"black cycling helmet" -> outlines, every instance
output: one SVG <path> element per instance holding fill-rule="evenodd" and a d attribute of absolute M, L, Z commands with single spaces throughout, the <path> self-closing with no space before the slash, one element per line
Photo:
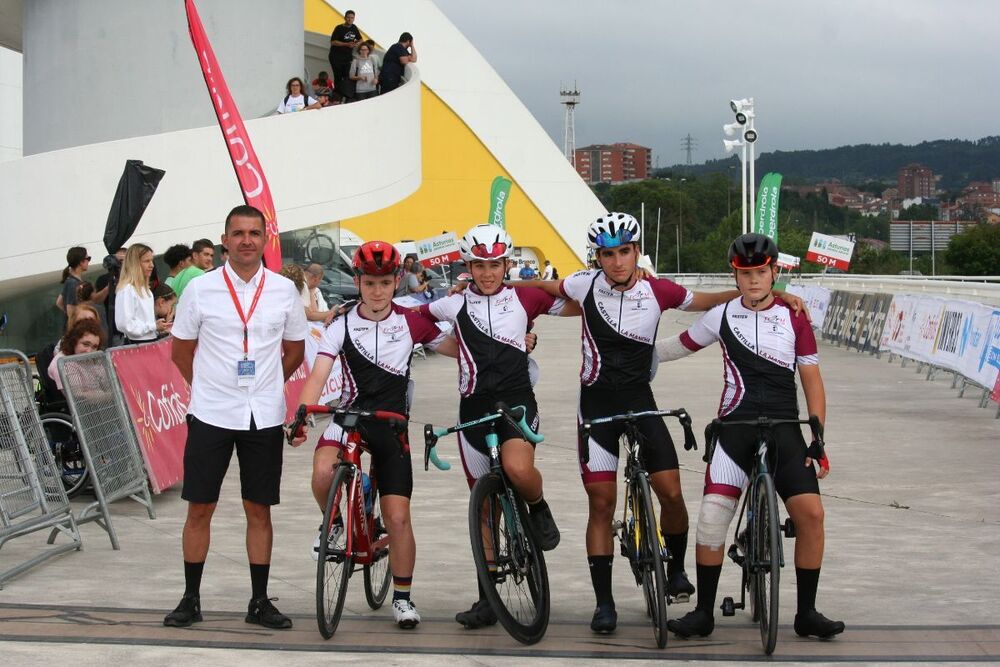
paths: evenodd
<path fill-rule="evenodd" d="M 774 264 L 778 258 L 778 248 L 771 238 L 762 234 L 748 233 L 736 238 L 731 245 L 729 251 L 729 263 L 735 269 L 750 269 Z"/>

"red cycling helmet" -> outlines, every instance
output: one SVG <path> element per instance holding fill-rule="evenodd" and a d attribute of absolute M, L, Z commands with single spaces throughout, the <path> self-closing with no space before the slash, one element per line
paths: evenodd
<path fill-rule="evenodd" d="M 400 253 L 392 244 L 381 241 L 371 241 L 363 244 L 355 251 L 352 262 L 353 270 L 356 276 L 367 275 L 379 276 L 394 275 L 400 271 L 402 264 Z"/>

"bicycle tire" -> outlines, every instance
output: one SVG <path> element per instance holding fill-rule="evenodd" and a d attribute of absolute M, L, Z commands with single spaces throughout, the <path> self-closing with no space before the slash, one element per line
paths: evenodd
<path fill-rule="evenodd" d="M 544 636 L 549 621 L 550 603 L 549 582 L 543 554 L 533 530 L 524 521 L 528 512 L 523 500 L 515 495 L 516 505 L 510 505 L 501 477 L 494 472 L 479 479 L 473 487 L 469 507 L 470 540 L 478 577 L 488 601 L 501 624 L 513 638 L 524 644 L 534 644 Z M 482 526 L 481 511 L 486 512 L 488 536 L 492 545 L 487 546 Z M 488 566 L 487 549 L 492 547 L 496 572 L 491 574 Z"/>
<path fill-rule="evenodd" d="M 754 575 L 756 600 L 755 610 L 760 629 L 762 645 L 766 654 L 771 655 L 775 649 L 778 629 L 780 566 L 780 550 L 777 502 L 773 480 L 769 475 L 762 475 L 756 486 L 754 534 L 756 571 Z"/>
<path fill-rule="evenodd" d="M 348 536 L 352 534 L 353 522 L 350 469 L 342 464 L 337 469 L 329 492 L 323 519 L 317 566 L 316 597 L 317 620 L 320 632 L 325 639 L 330 639 L 336 630 L 342 614 L 349 579 L 353 569 L 353 558 L 346 550 Z M 338 515 L 343 519 L 343 531 L 332 546 L 328 542 L 334 518 Z"/>
<path fill-rule="evenodd" d="M 638 552 L 642 569 L 642 585 L 648 611 L 654 632 L 654 636 L 658 648 L 664 648 L 667 641 L 667 589 L 662 555 L 663 551 L 658 525 L 652 502 L 652 495 L 648 479 L 645 474 L 639 474 L 634 479 L 634 496 L 638 502 L 641 521 L 636 521 L 642 528 Z"/>
<path fill-rule="evenodd" d="M 373 555 L 373 563 L 363 566 L 364 585 L 366 600 L 371 610 L 377 610 L 383 605 L 388 592 L 391 579 L 391 571 L 389 567 L 389 560 L 388 545 L 384 550 L 380 550 Z M 376 542 L 387 534 L 385 530 L 377 491 L 375 491 L 373 500 L 372 521 L 374 528 L 372 536 L 373 550 Z"/>
<path fill-rule="evenodd" d="M 79 494 L 86 486 L 89 479 L 89 473 L 82 450 L 82 446 L 76 434 L 75 426 L 69 417 L 62 413 L 47 413 L 40 416 L 40 421 L 51 451 L 62 483 L 68 497 L 72 498 Z"/>

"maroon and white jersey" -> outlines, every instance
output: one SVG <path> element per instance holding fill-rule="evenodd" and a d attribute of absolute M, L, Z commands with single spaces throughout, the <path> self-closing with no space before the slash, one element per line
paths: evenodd
<path fill-rule="evenodd" d="M 566 297 L 578 302 L 582 309 L 582 354 L 581 383 L 586 386 L 597 386 L 609 388 L 634 387 L 649 383 L 652 375 L 655 339 L 661 313 L 670 308 L 687 309 L 693 298 L 693 292 L 669 280 L 655 278 L 637 281 L 629 290 L 615 291 L 602 270 L 583 270 L 562 280 L 561 291 Z"/>
<path fill-rule="evenodd" d="M 418 342 L 435 348 L 446 336 L 434 324 L 414 312 L 393 304 L 391 314 L 380 322 L 363 318 L 356 305 L 347 313 L 336 318 L 325 331 L 318 348 L 318 354 L 342 360 L 344 383 L 341 405 L 366 410 L 385 410 L 407 415 L 407 392 L 413 348 Z"/>
<path fill-rule="evenodd" d="M 562 299 L 554 298 L 538 288 L 505 285 L 493 295 L 482 295 L 472 285 L 462 293 L 451 295 L 420 307 L 420 312 L 434 321 L 447 321 L 453 324 L 459 348 L 459 389 L 462 396 L 507 394 L 531 390 L 525 335 L 537 317 L 544 314 L 558 315 L 566 302 Z"/>
<path fill-rule="evenodd" d="M 775 418 L 797 418 L 798 413 L 795 371 L 797 364 L 818 365 L 817 343 L 811 327 L 803 312 L 796 315 L 786 303 L 777 297 L 767 309 L 755 311 L 744 306 L 740 297 L 710 309 L 693 325 L 680 335 L 680 341 L 688 350 L 696 351 L 716 341 L 720 342 L 723 356 L 725 384 L 718 413 L 720 417 L 743 419 L 764 416 Z"/>

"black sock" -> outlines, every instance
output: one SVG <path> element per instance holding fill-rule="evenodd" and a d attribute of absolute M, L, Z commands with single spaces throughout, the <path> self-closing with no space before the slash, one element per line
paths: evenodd
<path fill-rule="evenodd" d="M 685 555 L 688 538 L 688 530 L 675 535 L 665 534 L 666 545 L 670 553 L 671 558 L 668 564 L 668 576 L 679 571 L 684 571 Z"/>
<path fill-rule="evenodd" d="M 700 563 L 696 565 L 697 577 L 697 601 L 696 608 L 704 611 L 714 617 L 714 610 L 719 580 L 721 573 L 722 565 L 704 565 Z"/>
<path fill-rule="evenodd" d="M 818 582 L 820 574 L 820 569 L 809 569 L 796 567 L 797 601 L 797 612 L 802 613 L 814 609 L 818 586 Z"/>
<path fill-rule="evenodd" d="M 270 564 L 256 564 L 250 563 L 250 569 L 252 588 L 252 598 L 256 599 L 267 597 L 267 589 Z"/>
<path fill-rule="evenodd" d="M 598 606 L 610 605 L 614 606 L 612 590 L 612 567 L 613 555 L 608 555 L 604 556 L 588 556 L 588 562 L 593 586 Z"/>
<path fill-rule="evenodd" d="M 534 514 L 548 509 L 547 503 L 544 499 L 544 497 L 540 497 L 537 501 L 532 503 L 528 503 L 528 508 L 529 514 Z"/>
<path fill-rule="evenodd" d="M 192 597 L 196 597 L 200 596 L 200 585 L 205 562 L 192 562 L 184 561 L 185 589 L 184 596 Z"/>

